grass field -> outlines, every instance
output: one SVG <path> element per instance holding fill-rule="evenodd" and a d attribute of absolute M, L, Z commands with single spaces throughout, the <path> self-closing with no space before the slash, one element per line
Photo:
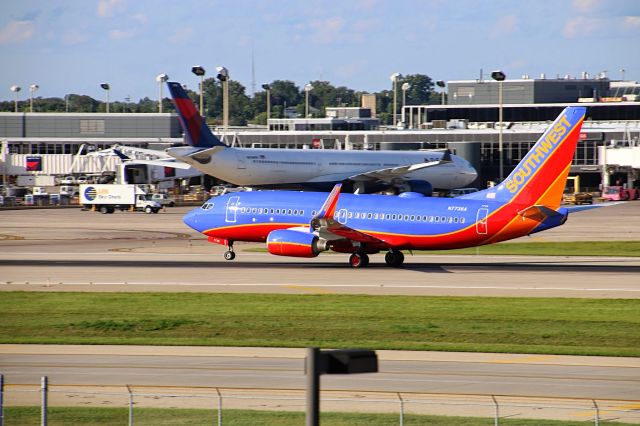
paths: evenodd
<path fill-rule="evenodd" d="M 86 426 L 119 426 L 128 424 L 128 408 L 91 408 L 87 407 L 77 408 L 62 408 L 50 408 L 48 415 L 48 424 L 52 426 L 60 425 L 79 424 Z M 134 425 L 175 426 L 217 424 L 217 414 L 216 410 L 190 409 L 170 409 L 136 408 L 134 412 Z M 223 425 L 228 426 L 275 426 L 297 426 L 305 423 L 305 413 L 241 410 L 223 410 Z M 321 413 L 320 419 L 322 426 L 383 426 L 399 424 L 399 414 L 328 413 Z M 415 415 L 405 415 L 404 419 L 405 425 L 464 426 L 484 426 L 493 424 L 493 419 L 482 418 Z M 13 426 L 40 425 L 40 410 L 36 407 L 10 407 L 5 410 L 5 426 Z M 499 424 L 509 426 L 583 426 L 593 422 L 576 421 L 530 420 L 502 418 Z M 626 423 L 599 421 L 601 425 L 630 426 Z"/>
<path fill-rule="evenodd" d="M 332 295 L 201 294 L 193 293 L 66 293 L 2 292 L 0 296 L 0 343 L 103 344 L 248 346 L 289 347 L 319 346 L 336 348 L 353 347 L 388 349 L 592 355 L 640 356 L 640 300 L 442 297 Z"/>
<path fill-rule="evenodd" d="M 448 250 L 418 251 L 414 251 L 414 253 L 441 255 L 443 254 L 456 255 L 465 254 L 472 255 L 476 254 L 487 255 L 521 255 L 544 256 L 607 256 L 636 257 L 640 256 L 640 241 L 584 241 L 580 242 L 505 242 L 464 249 Z M 262 246 L 258 248 L 249 248 L 245 251 L 256 252 L 265 252 L 268 250 Z"/>

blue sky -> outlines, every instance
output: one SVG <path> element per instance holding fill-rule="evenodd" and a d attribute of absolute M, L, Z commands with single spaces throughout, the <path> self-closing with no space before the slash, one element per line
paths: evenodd
<path fill-rule="evenodd" d="M 0 5 L 0 99 L 14 99 L 9 87 L 14 84 L 23 87 L 22 98 L 28 97 L 27 87 L 34 82 L 41 87 L 37 94 L 46 97 L 77 93 L 103 99 L 100 82 L 111 83 L 111 100 L 157 98 L 156 74 L 163 73 L 195 89 L 198 80 L 190 71 L 192 65 L 201 64 L 211 77 L 217 65 L 228 67 L 232 79 L 238 80 L 252 93 L 252 51 L 254 56 L 256 86 L 278 79 L 291 80 L 300 86 L 311 80 L 325 80 L 357 90 L 376 91 L 391 87 L 389 77 L 393 72 L 427 74 L 435 80 L 476 79 L 483 68 L 486 77 L 493 69 L 502 69 L 509 77 L 567 74 L 575 76 L 586 70 L 592 75 L 607 70 L 611 79 L 621 79 L 623 68 L 627 79 L 640 80 L 640 1 L 636 0 L 421 0 L 342 0 L 233 0 L 67 0 L 63 1 L 27 0 L 3 0 Z"/>

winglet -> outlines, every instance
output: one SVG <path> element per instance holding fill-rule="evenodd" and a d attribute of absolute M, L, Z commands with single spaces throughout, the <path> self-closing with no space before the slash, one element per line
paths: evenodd
<path fill-rule="evenodd" d="M 172 97 L 173 102 L 177 111 L 179 119 L 184 131 L 187 141 L 191 146 L 199 148 L 211 148 L 217 146 L 227 147 L 218 138 L 213 135 L 200 114 L 196 109 L 194 104 L 180 84 L 177 82 L 167 82 L 168 87 Z"/>
<path fill-rule="evenodd" d="M 333 219 L 333 218 L 338 201 L 341 189 L 342 183 L 336 184 L 327 198 L 319 212 L 315 215 L 313 219 Z"/>

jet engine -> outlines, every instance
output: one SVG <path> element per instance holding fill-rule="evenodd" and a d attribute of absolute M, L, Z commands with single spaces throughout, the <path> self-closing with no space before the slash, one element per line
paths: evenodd
<path fill-rule="evenodd" d="M 307 232 L 289 229 L 283 229 L 270 232 L 267 238 L 267 245 L 269 253 L 282 256 L 301 257 L 316 257 L 321 252 L 327 250 L 327 240 L 321 240 L 314 234 Z"/>
<path fill-rule="evenodd" d="M 433 196 L 433 188 L 431 184 L 427 181 L 421 180 L 410 180 L 406 182 L 409 188 L 408 191 L 400 191 L 403 192 L 413 192 L 425 195 L 426 196 Z"/>

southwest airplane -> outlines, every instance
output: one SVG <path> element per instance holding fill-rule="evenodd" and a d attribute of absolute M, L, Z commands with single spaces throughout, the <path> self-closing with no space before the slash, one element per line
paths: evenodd
<path fill-rule="evenodd" d="M 318 190 L 329 191 L 337 183 L 344 183 L 348 187 L 359 192 L 375 192 L 393 188 L 400 191 L 412 191 L 430 195 L 433 189 L 450 189 L 468 186 L 478 177 L 475 169 L 465 160 L 448 152 L 434 151 L 405 152 L 399 151 L 364 151 L 322 150 L 235 148 L 228 147 L 213 135 L 180 84 L 175 82 L 167 82 L 168 86 L 178 113 L 189 146 L 169 148 L 167 154 L 207 174 L 236 185 L 258 188 Z"/>
<path fill-rule="evenodd" d="M 454 198 L 432 198 L 409 192 L 396 196 L 365 194 L 340 194 L 341 185 L 337 184 L 330 194 L 281 191 L 264 191 L 230 194 L 211 198 L 200 207 L 186 214 L 183 220 L 187 225 L 207 236 L 210 241 L 228 246 L 225 259 L 234 259 L 233 241 L 266 242 L 270 253 L 283 256 L 314 257 L 324 250 L 351 253 L 349 263 L 354 267 L 366 266 L 369 261 L 368 255 L 386 250 L 385 262 L 391 266 L 400 266 L 404 260 L 403 250 L 455 249 L 494 243 L 520 237 L 562 225 L 568 217 L 568 209 L 559 207 L 586 111 L 586 107 L 567 107 L 541 137 L 506 179 L 495 187 Z"/>

